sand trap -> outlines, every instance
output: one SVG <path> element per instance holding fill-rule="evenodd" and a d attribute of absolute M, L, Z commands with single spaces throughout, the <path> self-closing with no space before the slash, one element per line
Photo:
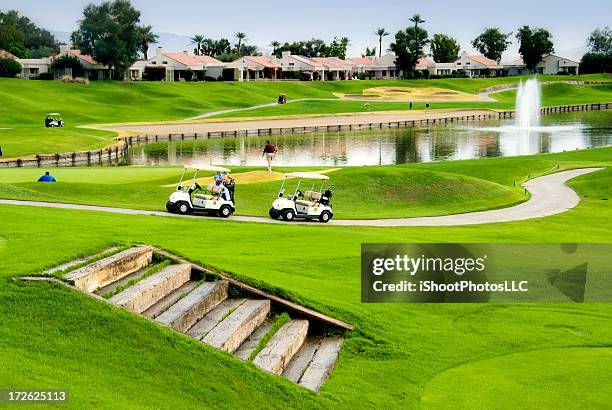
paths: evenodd
<path fill-rule="evenodd" d="M 335 93 L 333 94 L 342 99 L 379 100 L 408 101 L 481 101 L 481 97 L 477 95 L 465 93 L 448 89 L 429 87 L 418 87 L 414 88 L 408 87 L 375 87 L 363 90 L 361 94 L 347 94 Z"/>
<path fill-rule="evenodd" d="M 284 173 L 263 171 L 250 171 L 248 172 L 233 174 L 231 175 L 235 180 L 236 184 L 242 185 L 247 184 L 264 183 L 262 182 L 279 181 L 284 179 Z M 196 179 L 196 182 L 203 187 L 212 184 L 214 181 L 213 177 L 202 177 Z M 315 172 L 325 174 L 339 170 L 341 168 L 334 168 L 318 171 Z M 178 180 L 176 183 L 162 186 L 164 187 L 176 187 L 178 184 Z"/>

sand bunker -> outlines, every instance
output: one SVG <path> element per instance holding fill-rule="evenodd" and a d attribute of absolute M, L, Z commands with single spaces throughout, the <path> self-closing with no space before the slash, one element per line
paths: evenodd
<path fill-rule="evenodd" d="M 436 101 L 440 102 L 453 101 L 481 101 L 481 97 L 477 95 L 465 93 L 448 89 L 429 87 L 375 87 L 363 90 L 361 94 L 347 94 L 335 93 L 333 94 L 342 99 L 377 100 L 410 101 Z"/>
<path fill-rule="evenodd" d="M 247 172 L 232 174 L 232 176 L 235 180 L 236 184 L 240 185 L 260 183 L 274 181 L 279 181 L 284 179 L 284 173 L 277 172 L 257 171 L 250 171 Z M 202 186 L 213 184 L 213 177 L 202 177 L 195 179 L 197 183 Z M 324 174 L 340 170 L 340 168 L 334 168 L 318 171 L 315 172 Z M 177 187 L 178 181 L 175 183 L 162 186 L 164 187 Z"/>

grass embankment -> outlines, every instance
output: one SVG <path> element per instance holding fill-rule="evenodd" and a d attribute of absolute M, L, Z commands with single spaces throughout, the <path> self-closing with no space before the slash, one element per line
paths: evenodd
<path fill-rule="evenodd" d="M 448 214 L 504 207 L 523 201 L 527 198 L 519 187 L 487 181 L 476 177 L 404 167 L 388 167 L 345 168 L 329 173 L 331 179 L 326 185 L 335 184 L 333 203 L 336 217 L 353 219 L 384 218 Z M 0 170 L 0 198 L 21 199 L 100 205 L 140 209 L 165 210 L 165 204 L 180 178 L 182 169 L 177 167 L 124 167 L 120 168 L 59 168 L 53 170 L 53 174 L 60 182 L 53 184 L 43 184 L 35 182 L 41 171 L 37 169 L 14 169 Z M 266 216 L 281 186 L 281 181 L 237 185 L 236 193 L 237 214 Z M 304 181 L 300 188 L 304 192 L 312 188 L 320 189 L 320 182 Z M 289 180 L 285 187 L 287 195 L 292 194 L 297 186 L 297 180 Z M 518 181 L 525 179 L 528 173 L 521 175 L 517 172 Z M 251 170 L 236 168 L 236 177 L 240 178 L 239 172 Z"/>
<path fill-rule="evenodd" d="M 336 219 L 392 218 L 442 215 L 499 208 L 512 205 L 528 199 L 519 184 L 526 179 L 563 169 L 600 164 L 610 164 L 612 147 L 579 152 L 528 156 L 373 167 L 345 167 L 329 173 L 330 179 L 324 186 L 335 184 L 333 202 Z M 57 168 L 52 171 L 59 183 L 45 184 L 35 182 L 42 170 L 25 168 L 0 170 L 0 198 L 72 203 L 154 210 L 165 210 L 165 204 L 180 178 L 182 167 L 98 167 L 94 168 Z M 237 215 L 266 216 L 272 202 L 276 197 L 282 182 L 273 181 L 238 185 L 236 191 Z M 296 180 L 289 180 L 285 188 L 287 195 L 292 194 L 297 184 Z M 251 172 L 254 168 L 236 167 L 234 176 L 240 178 L 240 172 Z M 312 182 L 304 181 L 300 190 L 304 191 L 312 188 Z M 279 168 L 278 171 L 291 171 L 293 168 Z M 315 190 L 321 186 L 315 183 Z"/>
<path fill-rule="evenodd" d="M 39 154 L 100 148 L 111 143 L 114 133 L 105 131 L 97 132 L 76 127 L 80 125 L 140 121 L 157 121 L 183 119 L 203 113 L 227 109 L 242 108 L 275 101 L 279 93 L 286 93 L 289 99 L 310 98 L 336 98 L 334 93 L 359 94 L 365 89 L 382 86 L 391 87 L 435 87 L 475 94 L 481 89 L 496 85 L 517 83 L 525 77 L 507 77 L 486 79 L 454 79 L 419 81 L 350 81 L 316 82 L 242 83 L 165 83 L 93 82 L 89 85 L 67 84 L 55 81 L 32 81 L 13 79 L 0 79 L 0 142 L 6 158 Z M 224 115 L 224 117 L 241 116 L 324 114 L 365 111 L 362 102 L 338 101 L 315 101 L 288 104 L 284 106 Z M 603 86 L 576 86 L 576 94 L 564 98 L 562 93 L 558 93 L 558 98 L 551 96 L 550 104 L 608 101 L 602 94 L 611 92 Z M 510 108 L 513 96 L 511 91 L 507 97 L 501 96 L 501 103 L 436 103 L 432 108 Z M 43 126 L 44 115 L 50 112 L 60 112 L 67 124 L 66 128 L 46 130 Z M 609 77 L 601 75 L 583 76 L 540 76 L 545 81 L 583 80 L 588 81 L 608 81 Z M 406 103 L 371 103 L 369 111 L 406 109 Z M 416 104 L 415 109 L 423 109 L 423 104 Z M 545 90 L 545 103 L 549 103 L 547 95 Z"/>
<path fill-rule="evenodd" d="M 6 206 L 0 206 L 1 238 L 6 238 L 6 247 L 0 251 L 3 267 L 0 274 L 0 379 L 6 387 L 70 389 L 69 407 L 160 408 L 216 407 L 289 408 L 415 408 L 421 406 L 449 405 L 443 398 L 452 396 L 452 407 L 520 408 L 567 407 L 568 402 L 600 409 L 609 406 L 611 394 L 608 379 L 612 357 L 612 307 L 607 304 L 440 305 L 420 304 L 360 304 L 360 243 L 407 242 L 606 243 L 610 241 L 612 182 L 612 168 L 577 178 L 569 183 L 583 199 L 578 207 L 563 214 L 521 222 L 459 227 L 365 228 L 248 224 L 208 218 L 193 220 Z M 9 277 L 36 273 L 55 264 L 103 249 L 117 242 L 153 244 L 267 287 L 283 289 L 294 300 L 355 325 L 357 330 L 348 336 L 335 369 L 320 395 L 311 394 L 279 377 L 268 375 L 223 353 L 129 313 L 54 284 L 10 282 Z M 610 149 L 595 149 L 554 155 L 414 165 L 405 168 L 432 169 L 471 175 L 507 183 L 527 170 L 520 163 L 531 158 L 531 172 L 546 171 L 556 164 L 578 166 L 610 164 Z"/>

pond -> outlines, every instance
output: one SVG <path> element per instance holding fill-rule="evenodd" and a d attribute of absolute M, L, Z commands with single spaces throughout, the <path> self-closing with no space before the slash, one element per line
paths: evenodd
<path fill-rule="evenodd" d="M 568 113 L 542 117 L 540 127 L 529 131 L 520 131 L 513 128 L 514 120 L 486 121 L 456 125 L 441 125 L 419 128 L 410 128 L 334 133 L 286 135 L 277 135 L 265 137 L 248 137 L 216 138 L 205 140 L 190 140 L 148 144 L 132 147 L 126 161 L 131 165 L 153 165 L 182 164 L 197 160 L 203 160 L 209 163 L 248 166 L 264 166 L 262 151 L 267 139 L 277 145 L 278 153 L 273 165 L 296 166 L 336 166 L 379 165 L 524 155 L 564 151 L 612 145 L 612 110 Z"/>

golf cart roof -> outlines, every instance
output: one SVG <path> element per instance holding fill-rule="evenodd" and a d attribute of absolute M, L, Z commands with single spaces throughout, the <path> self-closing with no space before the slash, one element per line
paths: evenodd
<path fill-rule="evenodd" d="M 59 116 L 62 114 L 56 113 L 49 113 L 45 115 L 49 116 Z"/>
<path fill-rule="evenodd" d="M 287 178 L 294 178 L 309 179 L 324 180 L 328 180 L 329 176 L 313 172 L 294 172 L 285 174 L 286 179 Z"/>
<path fill-rule="evenodd" d="M 191 164 L 186 164 L 183 166 L 187 169 L 194 169 L 200 171 L 206 171 L 217 172 L 228 173 L 232 172 L 229 169 L 217 166 L 207 164 L 197 163 L 189 163 Z"/>

